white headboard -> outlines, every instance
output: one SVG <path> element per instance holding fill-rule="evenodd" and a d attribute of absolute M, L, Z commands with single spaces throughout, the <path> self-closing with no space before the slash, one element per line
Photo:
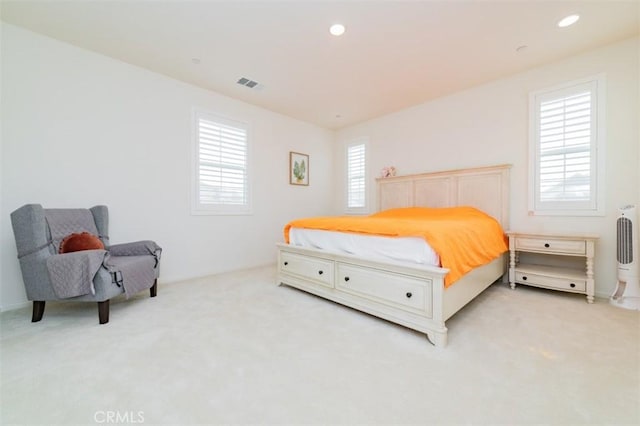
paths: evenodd
<path fill-rule="evenodd" d="M 509 229 L 509 173 L 511 165 L 500 165 L 496 166 L 418 174 L 377 179 L 378 193 L 378 210 L 403 207 L 439 207 L 470 206 L 480 209 L 498 220 L 504 229 Z"/>

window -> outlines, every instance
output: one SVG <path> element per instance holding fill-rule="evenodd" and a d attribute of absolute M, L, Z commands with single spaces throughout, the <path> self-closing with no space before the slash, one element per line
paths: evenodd
<path fill-rule="evenodd" d="M 192 214 L 250 214 L 250 197 L 248 171 L 249 155 L 249 126 L 245 123 L 232 120 L 209 113 L 195 110 L 194 115 L 194 145 Z"/>
<path fill-rule="evenodd" d="M 529 209 L 533 214 L 544 215 L 602 215 L 604 211 L 603 201 L 604 151 L 604 76 L 598 76 L 543 91 L 535 92 L 530 95 L 530 186 Z"/>
<path fill-rule="evenodd" d="M 367 179 L 366 167 L 367 151 L 367 147 L 368 143 L 364 138 L 347 144 L 347 212 L 354 213 L 363 213 L 367 211 L 367 187 L 366 183 Z"/>

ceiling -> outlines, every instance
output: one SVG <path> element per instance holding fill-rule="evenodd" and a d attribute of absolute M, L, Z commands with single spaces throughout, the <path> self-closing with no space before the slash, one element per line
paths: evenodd
<path fill-rule="evenodd" d="M 273 111 L 331 129 L 337 129 L 383 115 L 587 50 L 639 34 L 640 30 L 640 1 L 540 1 L 534 0 L 478 1 L 189 1 L 87 0 L 61 1 L 2 0 L 0 12 L 4 21 Z M 575 13 L 581 16 L 579 22 L 567 29 L 555 26 L 562 17 Z M 341 38 L 330 35 L 327 28 L 336 21 L 346 26 L 346 32 Z M 235 83 L 243 76 L 260 84 L 254 90 Z"/>

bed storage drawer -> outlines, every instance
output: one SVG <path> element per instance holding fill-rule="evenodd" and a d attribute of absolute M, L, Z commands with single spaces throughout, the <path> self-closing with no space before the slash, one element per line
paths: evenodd
<path fill-rule="evenodd" d="M 312 280 L 320 284 L 333 288 L 334 268 L 334 262 L 330 260 L 300 255 L 286 252 L 281 253 L 279 269 L 284 273 L 295 275 Z"/>
<path fill-rule="evenodd" d="M 432 316 L 431 285 L 430 280 L 368 268 L 364 268 L 349 264 L 337 263 L 336 288 L 344 292 L 364 297 L 373 301 L 430 317 Z"/>

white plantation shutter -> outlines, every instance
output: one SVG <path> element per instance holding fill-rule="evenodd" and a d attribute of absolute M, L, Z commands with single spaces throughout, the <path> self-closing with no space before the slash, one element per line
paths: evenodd
<path fill-rule="evenodd" d="M 533 210 L 537 212 L 548 211 L 562 211 L 566 213 L 581 211 L 596 211 L 598 207 L 598 147 L 599 143 L 598 114 L 598 79 L 535 94 L 534 100 L 533 134 L 534 188 Z"/>
<path fill-rule="evenodd" d="M 246 213 L 249 209 L 248 167 L 248 125 L 243 123 L 205 113 L 197 112 L 196 117 L 195 206 L 195 210 L 225 213 Z"/>
<path fill-rule="evenodd" d="M 366 142 L 357 142 L 347 146 L 347 210 L 355 211 L 366 209 Z"/>

